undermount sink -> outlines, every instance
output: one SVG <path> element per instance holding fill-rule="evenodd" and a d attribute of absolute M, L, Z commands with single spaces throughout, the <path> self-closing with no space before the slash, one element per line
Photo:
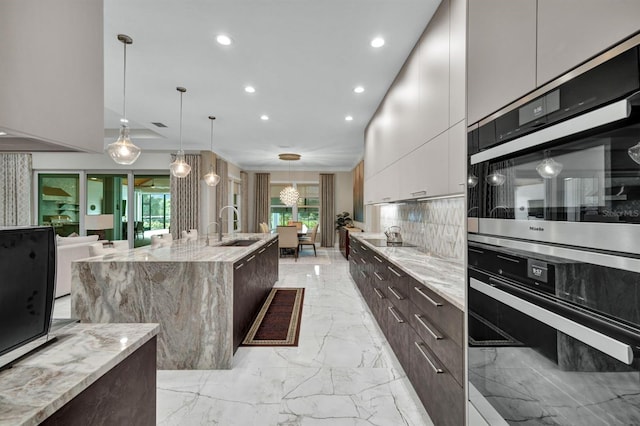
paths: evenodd
<path fill-rule="evenodd" d="M 238 239 L 240 240 L 235 240 L 226 242 L 219 245 L 220 246 L 228 246 L 232 247 L 245 246 L 249 246 L 256 243 L 261 240 L 253 239 Z"/>

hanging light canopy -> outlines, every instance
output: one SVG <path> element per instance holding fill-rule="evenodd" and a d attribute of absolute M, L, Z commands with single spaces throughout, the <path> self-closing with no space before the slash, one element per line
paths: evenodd
<path fill-rule="evenodd" d="M 183 114 L 182 101 L 183 94 L 186 92 L 186 88 L 182 87 L 177 87 L 176 89 L 180 94 L 180 121 L 179 134 L 180 148 L 176 155 L 175 161 L 170 164 L 170 168 L 171 174 L 177 178 L 183 178 L 189 175 L 191 170 L 191 166 L 186 163 L 184 156 L 184 152 L 182 148 L 182 118 Z"/>
<path fill-rule="evenodd" d="M 127 165 L 133 164 L 138 158 L 142 150 L 131 142 L 129 134 L 128 120 L 126 118 L 126 47 L 128 44 L 132 44 L 132 38 L 124 34 L 120 34 L 116 37 L 123 43 L 124 49 L 124 62 L 123 85 L 123 117 L 121 120 L 120 132 L 119 137 L 116 142 L 109 144 L 106 151 L 113 160 L 118 164 Z"/>
<path fill-rule="evenodd" d="M 284 205 L 290 207 L 298 203 L 299 197 L 299 192 L 291 184 L 283 189 L 280 193 L 280 199 Z M 298 154 L 288 153 L 284 153 L 279 155 L 279 159 L 286 161 L 297 161 L 302 157 Z M 289 179 L 291 182 L 291 163 L 289 163 Z"/>
<path fill-rule="evenodd" d="M 220 176 L 215 173 L 214 170 L 213 164 L 211 161 L 208 173 L 204 175 L 204 179 L 205 183 L 209 186 L 216 186 L 220 180 Z M 210 149 L 213 153 L 213 124 L 216 117 L 214 116 L 207 117 L 211 120 L 211 145 Z"/>
<path fill-rule="evenodd" d="M 541 177 L 545 179 L 549 179 L 554 178 L 559 175 L 563 168 L 563 165 L 551 158 L 548 150 L 545 150 L 544 154 L 545 156 L 544 160 L 537 165 L 536 170 Z"/>

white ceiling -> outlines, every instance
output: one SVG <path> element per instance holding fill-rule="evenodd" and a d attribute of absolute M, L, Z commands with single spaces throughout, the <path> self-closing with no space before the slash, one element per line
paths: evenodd
<path fill-rule="evenodd" d="M 278 153 L 291 152 L 302 154 L 302 159 L 293 165 L 298 170 L 351 170 L 362 157 L 365 127 L 441 0 L 105 0 L 105 136 L 105 145 L 113 141 L 113 130 L 118 127 L 122 108 L 123 46 L 116 37 L 120 32 L 133 38 L 133 44 L 127 47 L 127 112 L 134 142 L 144 151 L 176 151 L 179 144 L 179 95 L 175 86 L 188 88 L 183 98 L 183 147 L 185 151 L 209 150 L 210 144 L 210 115 L 215 115 L 213 151 L 246 170 L 284 170 L 290 165 L 278 159 Z M 221 32 L 234 39 L 231 46 L 220 46 L 214 39 Z M 368 44 L 376 36 L 385 37 L 386 44 L 377 50 Z M 359 84 L 366 88 L 363 94 L 354 94 L 353 88 Z M 254 86 L 257 93 L 249 94 L 243 90 L 246 85 Z M 168 128 L 157 128 L 151 122 L 163 122 Z M 261 114 L 267 114 L 271 120 L 261 121 Z M 344 121 L 346 115 L 353 115 L 353 122 Z"/>

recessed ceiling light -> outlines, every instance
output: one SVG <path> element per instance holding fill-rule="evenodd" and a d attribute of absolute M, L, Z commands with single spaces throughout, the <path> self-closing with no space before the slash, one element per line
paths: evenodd
<path fill-rule="evenodd" d="M 360 94 L 358 93 L 363 93 L 365 91 L 364 87 L 360 86 L 356 86 L 353 90 L 354 92 Z"/>
<path fill-rule="evenodd" d="M 216 38 L 216 41 L 220 44 L 226 46 L 230 45 L 232 42 L 231 38 L 228 36 L 223 34 L 219 34 Z"/>
<path fill-rule="evenodd" d="M 370 44 L 372 47 L 377 48 L 381 47 L 385 44 L 385 40 L 381 37 L 377 37 L 373 39 Z"/>
<path fill-rule="evenodd" d="M 251 93 L 255 93 L 256 90 L 255 89 L 253 86 L 246 86 L 244 90 L 246 91 L 244 92 Z"/>
<path fill-rule="evenodd" d="M 264 121 L 265 121 L 269 120 L 269 116 L 267 115 L 261 115 L 260 119 Z"/>
<path fill-rule="evenodd" d="M 353 117 L 349 115 L 345 117 L 345 120 L 348 121 L 352 121 L 353 119 Z"/>
<path fill-rule="evenodd" d="M 128 120 L 125 118 L 121 118 L 120 121 L 122 123 L 128 123 Z"/>
<path fill-rule="evenodd" d="M 8 134 L 6 132 L 0 131 L 0 136 L 5 136 Z"/>

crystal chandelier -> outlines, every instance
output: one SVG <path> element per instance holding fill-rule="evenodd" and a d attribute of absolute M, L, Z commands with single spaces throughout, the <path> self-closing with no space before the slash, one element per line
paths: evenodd
<path fill-rule="evenodd" d="M 299 197 L 299 192 L 291 184 L 283 189 L 280 193 L 280 199 L 284 205 L 289 207 L 293 206 L 298 203 Z M 279 154 L 279 159 L 287 161 L 298 161 L 301 157 L 299 154 L 285 153 L 283 154 Z M 289 179 L 291 182 L 291 166 L 289 162 Z"/>
<path fill-rule="evenodd" d="M 640 164 L 640 142 L 637 143 L 637 144 L 632 147 L 628 149 L 628 154 L 632 160 L 639 164 Z"/>
<path fill-rule="evenodd" d="M 177 87 L 176 89 L 180 94 L 180 123 L 179 132 L 180 148 L 176 155 L 175 161 L 170 164 L 170 168 L 171 174 L 177 178 L 183 178 L 190 174 L 191 166 L 186 163 L 184 156 L 184 152 L 182 148 L 182 101 L 183 93 L 187 92 L 185 87 Z"/>
<path fill-rule="evenodd" d="M 142 150 L 131 142 L 129 134 L 128 120 L 126 118 L 126 48 L 127 44 L 132 44 L 132 38 L 124 34 L 120 34 L 116 37 L 123 43 L 124 49 L 124 62 L 123 85 L 123 117 L 121 120 L 120 132 L 118 140 L 108 145 L 106 150 L 109 155 L 117 164 L 130 165 L 134 163 L 138 158 Z"/>
<path fill-rule="evenodd" d="M 213 162 L 211 161 L 208 173 L 204 175 L 204 179 L 205 183 L 209 186 L 216 186 L 220 180 L 220 176 L 214 172 Z M 215 116 L 211 116 L 207 117 L 211 120 L 211 147 L 210 149 L 213 153 L 213 123 L 216 118 Z"/>

